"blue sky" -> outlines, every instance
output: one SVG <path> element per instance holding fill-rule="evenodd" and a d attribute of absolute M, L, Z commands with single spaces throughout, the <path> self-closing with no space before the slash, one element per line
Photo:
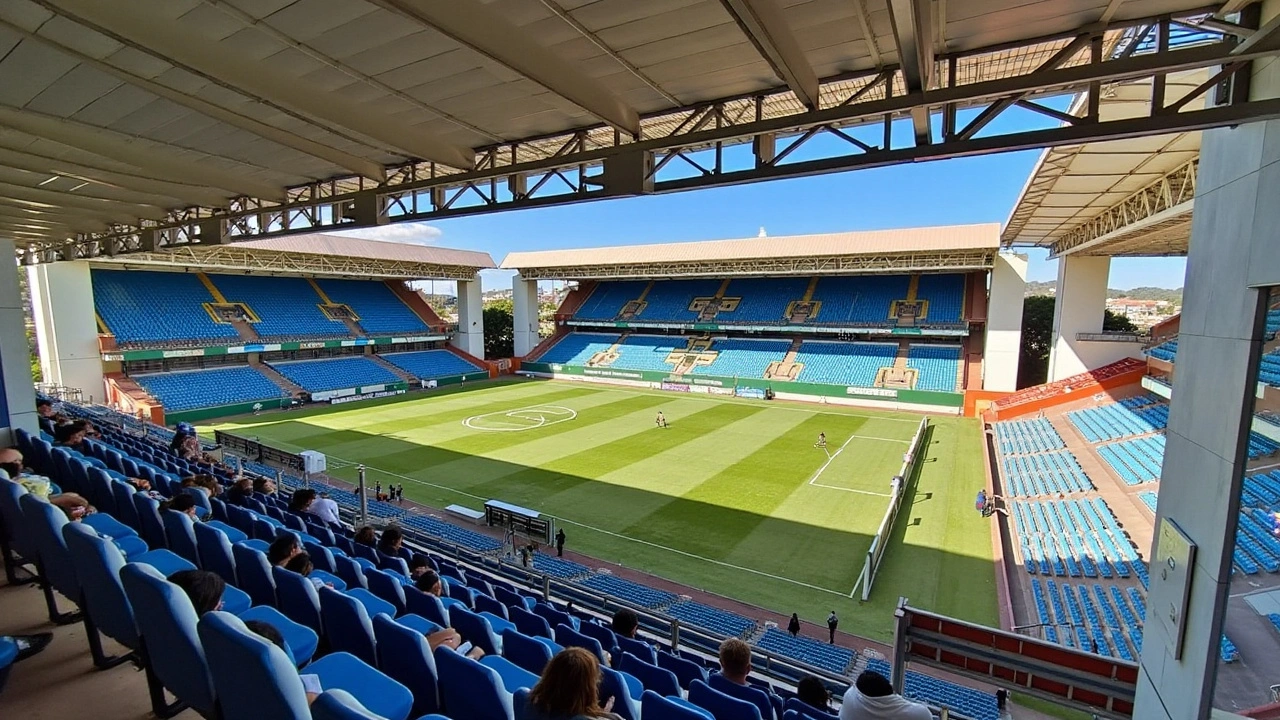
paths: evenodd
<path fill-rule="evenodd" d="M 992 222 L 1004 224 L 1041 151 L 1023 152 L 910 164 L 788 180 L 474 216 L 413 225 L 394 225 L 372 231 L 376 237 L 489 252 L 497 263 L 510 251 L 754 237 L 762 227 L 772 236 L 854 230 Z M 1110 286 L 1125 289 L 1142 285 L 1181 287 L 1186 263 L 1183 258 L 1113 260 Z M 983 135 L 1045 126 L 1048 118 L 1016 109 L 984 129 Z M 1031 250 L 1029 280 L 1053 280 L 1058 263 L 1047 261 L 1045 251 Z M 486 272 L 483 283 L 486 290 L 510 286 L 510 273 Z M 834 139 L 797 150 L 794 159 L 812 157 L 842 142 Z M 895 128 L 895 146 L 904 141 L 910 125 L 900 122 Z M 740 147 L 727 164 L 747 163 L 749 149 Z M 875 143 L 878 127 L 855 134 Z M 679 161 L 667 166 L 678 173 Z M 1063 108 L 1066 101 L 1048 103 Z"/>

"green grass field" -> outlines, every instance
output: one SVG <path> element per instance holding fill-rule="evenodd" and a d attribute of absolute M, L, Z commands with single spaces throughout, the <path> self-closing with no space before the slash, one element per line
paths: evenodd
<path fill-rule="evenodd" d="M 406 497 L 437 507 L 457 502 L 474 508 L 491 498 L 527 506 L 558 518 L 573 550 L 782 613 L 799 612 L 802 618 L 821 623 L 833 607 L 842 616 L 842 629 L 882 641 L 891 638 L 892 609 L 903 595 L 915 605 L 983 623 L 997 623 L 991 544 L 987 524 L 972 508 L 972 496 L 983 480 L 977 421 L 948 417 L 935 420 L 921 474 L 905 501 L 870 602 L 850 600 L 866 551 L 886 508 L 889 487 L 920 416 L 825 406 L 773 403 L 549 381 L 512 381 L 335 407 L 236 419 L 218 426 L 291 449 L 314 449 L 328 454 L 332 475 L 354 481 L 354 462 L 368 466 L 368 482 L 404 483 Z M 820 431 L 825 432 L 832 457 L 813 445 Z M 661 409 L 671 426 L 658 430 L 653 419 Z"/>

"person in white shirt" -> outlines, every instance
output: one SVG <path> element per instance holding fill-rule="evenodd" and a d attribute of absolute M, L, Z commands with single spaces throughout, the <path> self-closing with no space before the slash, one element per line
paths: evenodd
<path fill-rule="evenodd" d="M 313 501 L 307 511 L 313 515 L 328 523 L 340 524 L 339 507 L 335 501 L 328 497 L 328 493 L 321 493 L 317 499 Z"/>
<path fill-rule="evenodd" d="M 844 695 L 839 713 L 839 720 L 933 720 L 933 715 L 927 706 L 910 701 L 895 693 L 889 680 L 879 673 L 867 670 L 863 672 Z"/>

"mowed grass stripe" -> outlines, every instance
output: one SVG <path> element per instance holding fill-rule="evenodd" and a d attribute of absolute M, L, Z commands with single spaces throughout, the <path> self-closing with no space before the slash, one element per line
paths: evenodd
<path fill-rule="evenodd" d="M 569 517 L 571 512 L 584 510 L 583 502 L 568 504 L 565 498 L 556 495 L 589 480 L 594 482 L 661 452 L 658 446 L 669 449 L 704 438 L 718 429 L 756 414 L 764 409 L 729 405 L 707 406 L 686 415 L 680 405 L 667 402 L 668 409 L 681 415 L 680 421 L 665 430 L 657 428 L 647 414 L 621 426 L 626 434 L 611 441 L 587 447 L 577 443 L 565 444 L 577 451 L 505 478 L 471 487 L 474 492 L 505 498 L 509 496 L 520 499 L 509 501 L 530 506 L 557 516 Z M 616 512 L 618 508 L 607 498 L 594 494 L 593 500 Z M 601 488 L 604 495 L 613 491 L 607 488 Z M 573 516 L 581 522 L 589 521 Z"/>

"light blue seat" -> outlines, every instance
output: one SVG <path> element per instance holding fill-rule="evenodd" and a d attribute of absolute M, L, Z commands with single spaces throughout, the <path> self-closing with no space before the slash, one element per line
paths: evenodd
<path fill-rule="evenodd" d="M 156 569 L 162 576 L 166 578 L 179 571 L 197 569 L 194 565 L 171 551 L 164 549 L 150 551 L 129 561 L 148 565 Z"/>
<path fill-rule="evenodd" d="M 99 512 L 84 517 L 80 522 L 92 528 L 101 535 L 105 536 L 112 540 L 128 558 L 138 555 L 147 551 L 148 547 L 144 540 L 137 534 L 136 530 L 105 513 Z"/>
<path fill-rule="evenodd" d="M 149 496 L 142 493 L 135 493 L 132 498 L 139 521 L 139 532 L 143 538 L 152 549 L 166 549 L 168 544 L 163 523 L 160 516 L 159 502 Z"/>
<path fill-rule="evenodd" d="M 637 678 L 645 689 L 652 690 L 663 696 L 681 696 L 681 689 L 679 681 L 674 673 L 643 660 L 628 652 L 624 652 L 618 663 L 618 669 Z"/>
<path fill-rule="evenodd" d="M 452 717 L 470 720 L 514 720 L 513 700 L 511 694 L 505 690 L 502 679 L 495 670 L 450 649 L 439 646 L 434 653 L 440 680 L 441 699 Z"/>
<path fill-rule="evenodd" d="M 364 569 L 354 558 L 344 555 L 334 555 L 335 574 L 342 578 L 349 588 L 367 588 L 367 582 L 364 575 Z"/>
<path fill-rule="evenodd" d="M 688 701 L 711 712 L 716 720 L 762 720 L 761 710 L 758 706 L 748 701 L 735 698 L 713 688 L 701 680 L 694 680 L 689 688 Z M 772 709 L 769 716 L 772 717 Z"/>
<path fill-rule="evenodd" d="M 404 587 L 403 591 L 406 601 L 406 609 L 410 613 L 422 616 L 443 627 L 451 627 L 449 613 L 440 598 L 412 587 Z"/>
<path fill-rule="evenodd" d="M 350 595 L 325 587 L 318 590 L 321 608 L 321 615 L 326 637 L 333 650 L 351 654 L 367 663 L 377 664 L 376 644 L 372 621 L 363 603 Z"/>
<path fill-rule="evenodd" d="M 184 703 L 208 718 L 215 714 L 213 686 L 203 648 L 197 633 L 197 615 L 189 599 L 181 589 L 169 582 L 150 566 L 140 563 L 128 563 L 120 571 L 121 581 L 137 622 L 148 683 L 151 693 L 153 713 L 168 718 Z M 175 703 L 165 706 L 161 688 L 169 691 L 176 699 Z"/>
<path fill-rule="evenodd" d="M 139 643 L 133 612 L 119 578 L 119 571 L 126 563 L 124 556 L 114 544 L 101 537 L 91 529 L 76 523 L 68 523 L 61 529 L 83 594 L 82 610 L 85 614 L 87 635 L 95 665 L 101 668 L 110 667 L 129 657 L 109 658 L 103 652 L 98 632 L 111 638 L 131 651 L 138 651 Z"/>
<path fill-rule="evenodd" d="M 217 574 L 230 585 L 238 584 L 232 543 L 229 535 L 213 523 L 193 523 L 193 530 L 196 540 L 196 548 L 202 568 Z M 223 526 L 237 533 L 243 538 L 244 534 L 229 526 Z"/>
<path fill-rule="evenodd" d="M 545 618 L 519 606 L 508 606 L 508 617 L 515 625 L 518 631 L 526 635 L 544 637 L 550 639 L 554 637 L 551 626 Z"/>
<path fill-rule="evenodd" d="M 354 588 L 347 591 L 347 594 L 359 601 L 365 608 L 370 618 L 378 614 L 383 614 L 394 618 L 397 614 L 395 606 L 379 597 L 367 589 L 359 588 Z"/>
<path fill-rule="evenodd" d="M 241 620 L 227 613 L 211 612 L 199 621 L 199 635 L 209 655 L 209 666 L 218 694 L 222 720 L 258 720 L 262 718 L 306 720 L 311 717 L 302 683 L 284 651 L 247 629 Z M 373 715 L 391 720 L 406 720 L 413 706 L 413 696 L 407 688 L 351 655 L 339 651 L 308 665 L 306 673 L 317 675 L 324 690 L 343 690 L 350 694 Z"/>
<path fill-rule="evenodd" d="M 678 696 L 668 697 L 663 696 L 651 690 L 646 690 L 643 694 L 641 700 L 642 715 L 647 720 L 715 720 L 714 716 L 708 711 L 685 701 Z"/>
<path fill-rule="evenodd" d="M 751 703 L 757 707 L 763 720 L 771 720 L 774 715 L 774 705 L 771 699 L 771 694 L 763 689 L 752 685 L 740 685 L 729 680 L 720 673 L 712 673 L 706 682 L 712 688 L 731 697 Z"/>
<path fill-rule="evenodd" d="M 503 657 L 529 672 L 540 675 L 543 670 L 554 655 L 552 648 L 543 642 L 546 638 L 531 637 L 510 629 L 503 632 Z"/>
<path fill-rule="evenodd" d="M 377 615 L 372 621 L 375 634 L 379 669 L 411 690 L 415 700 L 413 708 L 413 715 L 434 713 L 440 709 L 439 680 L 435 660 L 424 633 L 383 615 Z"/>
<path fill-rule="evenodd" d="M 275 606 L 277 602 L 275 586 L 270 565 L 265 554 L 245 543 L 232 546 L 239 586 L 253 599 L 253 604 Z"/>
<path fill-rule="evenodd" d="M 620 634 L 616 636 L 619 651 L 623 653 L 630 653 L 638 659 L 651 665 L 657 665 L 657 652 L 653 645 L 641 639 L 631 638 L 625 637 Z"/>
<path fill-rule="evenodd" d="M 383 720 L 381 717 L 370 712 L 351 695 L 343 690 L 335 689 L 322 692 L 310 705 L 310 720 Z"/>
<path fill-rule="evenodd" d="M 488 655 L 499 655 L 502 651 L 502 641 L 495 632 L 490 620 L 482 615 L 472 612 L 461 606 L 456 606 L 450 610 L 451 625 L 466 640 L 481 648 Z"/>
<path fill-rule="evenodd" d="M 588 621 L 580 623 L 579 630 L 582 634 L 596 639 L 600 644 L 603 650 L 612 654 L 617 645 L 617 636 L 611 629 L 597 623 Z"/>
<path fill-rule="evenodd" d="M 381 353 L 379 357 L 420 379 L 432 379 L 481 372 L 481 368 L 447 350 L 428 350 L 424 351 L 393 353 Z"/>
<path fill-rule="evenodd" d="M 601 697 L 614 697 L 613 711 L 625 720 L 640 720 L 640 696 L 644 689 L 639 680 L 606 666 L 602 665 L 600 669 L 602 674 L 600 690 Z"/>
<path fill-rule="evenodd" d="M 278 610 L 269 606 L 256 606 L 237 613 L 227 609 L 224 602 L 224 611 L 230 612 L 246 622 L 254 620 L 268 624 L 280 632 L 296 665 L 305 665 L 312 659 L 318 647 L 319 637 L 316 631 L 287 617 Z"/>
<path fill-rule="evenodd" d="M 364 574 L 368 585 L 368 590 L 377 597 L 393 606 L 392 617 L 406 613 L 406 599 L 402 584 L 395 576 L 383 570 L 373 569 L 366 570 Z"/>
<path fill-rule="evenodd" d="M 198 551 L 193 519 L 188 514 L 174 510 L 163 510 L 161 514 L 170 550 L 201 568 L 202 564 Z"/>
<path fill-rule="evenodd" d="M 498 655 L 487 655 L 480 659 L 481 664 L 496 671 L 501 679 L 504 688 L 509 694 L 521 689 L 531 689 L 537 682 L 539 676 Z"/>
<path fill-rule="evenodd" d="M 660 668 L 669 670 L 676 675 L 682 688 L 688 690 L 694 680 L 707 681 L 707 673 L 705 669 L 691 661 L 664 651 L 657 651 L 657 663 Z"/>
<path fill-rule="evenodd" d="M 565 625 L 556 625 L 555 632 L 555 641 L 565 647 L 579 647 L 587 650 L 596 656 L 601 665 L 608 665 L 604 650 L 599 642 L 594 638 L 585 635 Z"/>
<path fill-rule="evenodd" d="M 43 587 L 51 621 L 62 624 L 79 620 L 73 615 L 58 613 L 56 601 L 50 590 L 55 590 L 74 603 L 79 603 L 81 594 L 75 568 L 63 537 L 62 528 L 68 521 L 63 511 L 47 502 L 27 493 L 17 498 L 25 521 L 25 531 L 35 539 L 37 565 L 44 582 Z"/>
<path fill-rule="evenodd" d="M 272 572 L 280 610 L 290 619 L 319 633 L 323 632 L 319 594 L 314 584 L 307 578 L 299 574 L 281 567 L 273 567 Z"/>

